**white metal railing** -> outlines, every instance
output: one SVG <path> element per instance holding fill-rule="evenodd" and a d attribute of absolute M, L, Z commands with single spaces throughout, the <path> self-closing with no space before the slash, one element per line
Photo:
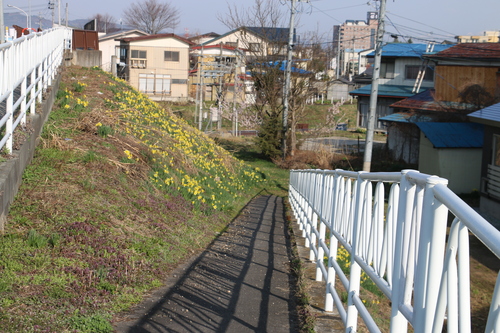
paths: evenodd
<path fill-rule="evenodd" d="M 33 33 L 21 37 L 11 42 L 0 44 L 0 149 L 5 148 L 12 153 L 13 143 L 13 133 L 19 125 L 24 126 L 26 122 L 26 113 L 29 108 L 31 114 L 35 114 L 36 103 L 42 101 L 42 94 L 51 84 L 63 59 L 64 50 L 71 48 L 72 30 L 61 27 L 38 33 Z"/>
<path fill-rule="evenodd" d="M 447 332 L 471 332 L 469 260 L 469 231 L 487 246 L 496 256 L 500 258 L 500 232 L 464 202 L 447 187 L 447 180 L 410 170 L 394 173 L 370 173 L 339 170 L 293 170 L 290 174 L 289 200 L 310 251 L 310 259 L 317 264 L 316 280 L 326 282 L 325 311 L 332 311 L 335 304 L 348 332 L 356 332 L 358 316 L 362 318 L 370 332 L 381 332 L 359 296 L 361 272 L 365 272 L 392 303 L 390 332 L 407 332 L 409 323 L 417 333 L 441 332 L 446 321 Z M 498 279 L 493 293 L 486 332 L 500 332 L 500 291 Z M 349 279 L 343 272 L 336 260 L 340 244 L 349 252 L 351 259 Z M 348 293 L 347 309 L 343 305 L 341 299 L 334 287 L 336 274 Z M 448 214 L 455 217 L 447 236 Z"/>

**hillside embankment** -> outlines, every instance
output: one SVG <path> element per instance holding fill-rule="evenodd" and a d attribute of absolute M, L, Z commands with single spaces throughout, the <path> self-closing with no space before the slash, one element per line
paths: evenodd
<path fill-rule="evenodd" d="M 0 237 L 0 332 L 112 332 L 111 320 L 115 314 L 125 311 L 138 302 L 153 289 L 162 285 L 165 274 L 187 258 L 201 251 L 220 233 L 239 211 L 266 183 L 262 172 L 235 158 L 211 139 L 133 89 L 124 82 L 98 69 L 69 67 L 63 71 L 56 103 L 45 125 L 33 160 L 24 173 L 21 187 L 11 207 L 4 232 Z"/>

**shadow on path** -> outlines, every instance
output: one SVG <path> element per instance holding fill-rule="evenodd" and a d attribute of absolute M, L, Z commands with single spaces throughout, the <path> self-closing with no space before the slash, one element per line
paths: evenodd
<path fill-rule="evenodd" d="M 268 195 L 255 197 L 242 211 L 240 215 L 230 224 L 227 232 L 223 234 L 185 270 L 177 273 L 170 277 L 172 287 L 139 306 L 134 314 L 115 326 L 116 332 L 297 332 L 298 321 L 292 294 L 293 282 L 289 272 L 290 248 L 288 233 L 284 220 L 283 203 L 282 198 Z"/>

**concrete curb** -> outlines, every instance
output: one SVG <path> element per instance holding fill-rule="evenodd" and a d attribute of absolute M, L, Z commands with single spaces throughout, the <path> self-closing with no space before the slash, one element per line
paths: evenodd
<path fill-rule="evenodd" d="M 51 86 L 47 89 L 41 105 L 42 112 L 33 116 L 27 115 L 34 132 L 28 136 L 20 149 L 12 152 L 13 158 L 10 159 L 0 164 L 0 232 L 4 232 L 5 225 L 7 222 L 7 217 L 10 207 L 21 184 L 23 173 L 26 167 L 31 161 L 34 155 L 35 149 L 39 142 L 41 132 L 53 106 L 60 83 L 60 75 L 58 75 Z"/>
<path fill-rule="evenodd" d="M 299 227 L 295 218 L 291 218 L 293 219 L 289 222 L 292 226 L 299 258 L 304 269 L 304 280 L 306 284 L 307 294 L 309 296 L 311 312 L 315 317 L 315 324 L 314 331 L 317 333 L 343 333 L 345 328 L 337 309 L 335 308 L 333 312 L 328 312 L 324 311 L 325 293 L 325 285 L 324 281 L 322 282 L 315 281 L 316 269 L 316 264 L 309 259 L 310 249 L 305 246 L 305 240 L 302 236 L 302 232 Z"/>

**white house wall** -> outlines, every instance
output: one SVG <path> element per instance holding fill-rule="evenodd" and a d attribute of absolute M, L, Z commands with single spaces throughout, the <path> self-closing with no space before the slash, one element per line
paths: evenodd
<path fill-rule="evenodd" d="M 169 95 L 150 95 L 151 99 L 174 100 L 188 100 L 188 83 L 189 61 L 189 48 L 187 44 L 173 39 L 161 39 L 157 40 L 150 39 L 142 41 L 135 41 L 130 44 L 130 50 L 140 50 L 147 51 L 147 64 L 146 68 L 130 68 L 129 73 L 129 83 L 139 90 L 139 74 L 170 75 L 172 82 L 170 86 L 171 92 Z M 164 61 L 164 51 L 172 51 L 179 52 L 179 61 Z M 173 83 L 174 80 L 181 80 L 186 83 Z"/>
<path fill-rule="evenodd" d="M 115 37 L 104 40 L 99 40 L 99 48 L 102 53 L 102 69 L 106 71 L 111 72 L 111 57 L 116 54 L 117 57 L 117 61 L 119 61 L 119 50 L 120 42 L 114 39 L 121 38 L 126 38 L 143 36 L 145 34 L 135 33 L 128 33 L 130 34 L 117 35 Z M 118 51 L 114 50 L 118 49 Z"/>
<path fill-rule="evenodd" d="M 481 168 L 482 148 L 441 148 L 437 149 L 433 147 L 432 143 L 426 138 L 424 134 L 421 134 L 420 141 L 419 166 L 419 171 L 423 173 L 434 175 L 448 179 L 449 181 L 448 187 L 457 194 L 466 193 L 470 193 L 474 190 L 479 190 L 480 182 Z"/>
<path fill-rule="evenodd" d="M 404 58 L 402 59 L 396 59 L 395 64 L 395 78 L 389 79 L 380 78 L 379 83 L 381 85 L 390 85 L 413 86 L 415 83 L 416 79 L 406 80 L 405 77 L 405 69 L 406 65 L 410 65 L 421 66 L 422 64 L 422 60 L 417 58 Z M 434 81 L 422 81 L 421 88 L 434 88 Z"/>

